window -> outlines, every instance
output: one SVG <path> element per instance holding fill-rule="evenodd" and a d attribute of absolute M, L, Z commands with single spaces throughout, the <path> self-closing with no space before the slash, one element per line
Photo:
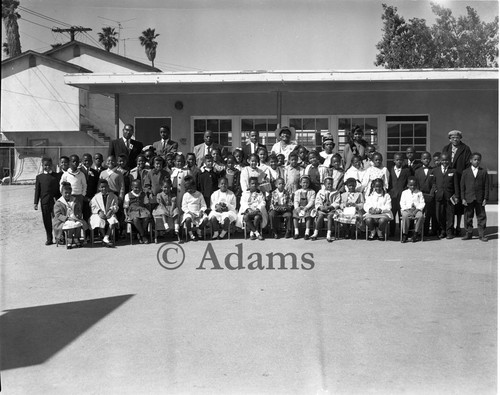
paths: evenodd
<path fill-rule="evenodd" d="M 344 147 L 346 144 L 351 130 L 354 126 L 359 125 L 363 129 L 364 133 L 364 138 L 369 144 L 378 145 L 378 117 L 359 117 L 339 116 L 338 123 L 338 144 L 337 148 L 339 153 L 343 153 Z"/>
<path fill-rule="evenodd" d="M 295 128 L 296 132 L 296 140 L 299 145 L 303 145 L 309 150 L 313 149 L 322 150 L 322 137 L 329 132 L 329 121 L 328 117 L 295 118 L 289 118 L 289 126 Z"/>
<path fill-rule="evenodd" d="M 214 142 L 227 148 L 232 152 L 232 119 L 228 118 L 196 118 L 193 120 L 194 124 L 194 146 L 195 146 L 204 142 L 204 135 L 205 131 L 209 130 L 213 132 Z"/>
<path fill-rule="evenodd" d="M 417 152 L 422 152 L 427 150 L 428 134 L 429 127 L 428 122 L 428 116 L 404 116 L 400 117 L 396 116 L 386 116 L 387 126 L 387 157 L 391 159 L 394 153 L 405 151 L 409 146 L 413 146 Z"/>
<path fill-rule="evenodd" d="M 265 145 L 269 152 L 275 142 L 276 144 L 276 137 L 275 132 L 277 128 L 278 123 L 276 118 L 241 118 L 241 146 L 243 146 L 249 142 L 249 133 L 254 130 L 259 132 L 259 143 Z"/>

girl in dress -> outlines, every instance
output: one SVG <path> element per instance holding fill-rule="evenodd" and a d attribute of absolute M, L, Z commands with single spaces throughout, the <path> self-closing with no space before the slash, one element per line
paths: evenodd
<path fill-rule="evenodd" d="M 241 206 L 239 211 L 237 227 L 243 227 L 243 221 L 250 232 L 250 239 L 253 240 L 257 239 L 264 240 L 263 236 L 260 232 L 261 228 L 265 228 L 267 224 L 268 218 L 266 207 L 266 203 L 264 195 L 259 189 L 258 177 L 251 177 L 249 181 L 249 188 L 243 192 L 241 200 Z M 250 158 L 254 157 L 253 153 Z"/>
<path fill-rule="evenodd" d="M 177 154 L 175 157 L 175 166 L 172 170 L 171 178 L 171 184 L 174 192 L 176 196 L 176 201 L 177 207 L 179 211 L 181 210 L 182 200 L 183 196 L 185 192 L 184 185 L 184 180 L 186 176 L 190 175 L 190 170 L 185 167 L 185 159 L 183 154 Z"/>
<path fill-rule="evenodd" d="M 153 212 L 153 217 L 162 217 L 164 230 L 167 232 L 174 230 L 174 234 L 177 239 L 179 238 L 179 209 L 177 203 L 177 198 L 172 189 L 172 181 L 168 178 L 163 181 L 162 192 L 157 195 L 156 198 L 158 205 Z"/>
<path fill-rule="evenodd" d="M 236 162 L 235 164 L 235 168 L 241 171 L 242 171 L 243 168 L 248 165 L 248 162 L 245 160 L 243 151 L 240 149 L 236 149 L 233 151 L 233 155 L 234 157 Z"/>
<path fill-rule="evenodd" d="M 365 173 L 363 177 L 362 186 L 365 193 L 365 199 L 366 201 L 367 188 L 371 185 L 373 181 L 377 179 L 381 179 L 383 183 L 383 187 L 386 192 L 388 190 L 389 182 L 389 172 L 387 168 L 382 165 L 383 158 L 380 153 L 377 152 L 372 155 L 373 165 L 368 168 Z"/>
<path fill-rule="evenodd" d="M 362 183 L 364 176 L 366 170 L 363 167 L 363 162 L 361 156 L 355 154 L 352 158 L 351 163 L 345 166 L 349 166 L 347 170 L 344 175 L 345 180 L 352 178 L 356 181 L 356 185 L 355 190 L 357 192 L 363 192 Z"/>
<path fill-rule="evenodd" d="M 377 236 L 380 241 L 384 241 L 384 234 L 388 222 L 393 219 L 391 200 L 390 195 L 384 191 L 384 181 L 378 177 L 371 184 L 370 192 L 367 196 L 363 207 L 366 213 L 364 216 L 365 223 L 367 224 L 369 233 L 368 240 L 374 240 Z"/>
<path fill-rule="evenodd" d="M 289 164 L 284 168 L 285 189 L 293 196 L 300 187 L 300 178 L 303 174 L 304 169 L 301 168 L 298 164 L 298 155 L 295 151 L 289 155 Z"/>
<path fill-rule="evenodd" d="M 209 215 L 209 219 L 211 223 L 213 232 L 212 240 L 223 239 L 229 231 L 230 223 L 237 221 L 236 202 L 236 198 L 234 193 L 228 189 L 228 181 L 226 177 L 220 178 L 218 183 L 219 189 L 211 194 L 211 211 Z M 222 231 L 218 232 L 222 226 Z"/>
<path fill-rule="evenodd" d="M 345 239 L 352 238 L 355 232 L 355 226 L 360 227 L 363 210 L 364 198 L 362 193 L 356 190 L 357 180 L 353 178 L 348 178 L 345 183 L 347 189 L 348 190 L 341 195 L 341 202 L 340 206 L 341 210 L 339 214 L 338 220 L 342 225 L 344 237 Z"/>
<path fill-rule="evenodd" d="M 310 237 L 310 230 L 312 227 L 314 218 L 316 214 L 316 210 L 314 210 L 315 198 L 315 192 L 310 187 L 310 180 L 307 175 L 303 175 L 300 179 L 301 188 L 296 191 L 294 197 L 294 206 L 295 208 L 293 212 L 294 224 L 294 239 L 299 239 L 299 220 L 306 220 L 306 228 L 304 238 L 307 241 Z"/>
<path fill-rule="evenodd" d="M 185 224 L 189 237 L 192 241 L 196 241 L 202 237 L 202 230 L 205 227 L 208 220 L 206 213 L 207 207 L 205 200 L 200 192 L 196 190 L 196 186 L 194 180 L 191 176 L 186 176 L 184 180 L 186 193 L 183 195 L 182 208 L 183 213 L 182 224 Z M 193 232 L 193 229 L 196 230 L 196 236 Z"/>
<path fill-rule="evenodd" d="M 270 193 L 270 185 L 268 175 L 269 174 L 265 172 L 258 167 L 259 159 L 257 154 L 251 154 L 249 158 L 249 166 L 244 167 L 241 172 L 240 181 L 241 189 L 243 193 L 249 189 L 249 182 L 250 178 L 255 177 L 258 179 L 258 185 L 260 185 L 260 190 L 265 194 Z"/>
<path fill-rule="evenodd" d="M 221 150 L 218 148 L 212 148 L 211 150 L 211 154 L 213 158 L 214 162 L 213 166 L 215 171 L 219 176 L 219 177 L 224 175 L 225 174 L 226 166 L 223 159 Z"/>
<path fill-rule="evenodd" d="M 226 160 L 226 176 L 228 183 L 228 190 L 232 191 L 235 195 L 236 199 L 236 209 L 239 210 L 240 201 L 242 192 L 240 182 L 241 172 L 236 167 L 236 160 L 233 155 L 229 155 Z"/>
<path fill-rule="evenodd" d="M 148 244 L 149 240 L 145 236 L 145 231 L 146 231 L 151 217 L 151 213 L 146 207 L 146 194 L 141 188 L 141 182 L 135 179 L 132 183 L 132 191 L 125 195 L 124 204 L 123 206 L 127 220 L 133 223 L 138 232 L 138 239 L 140 244 Z"/>
<path fill-rule="evenodd" d="M 70 183 L 63 181 L 61 184 L 61 191 L 62 195 L 56 202 L 54 206 L 54 210 L 53 227 L 56 239 L 61 241 L 63 231 L 66 231 L 66 243 L 67 249 L 81 247 L 82 245 L 77 234 L 81 234 L 81 229 L 86 230 L 88 229 L 88 225 L 83 219 L 82 210 L 82 206 L 72 194 L 72 188 Z"/>

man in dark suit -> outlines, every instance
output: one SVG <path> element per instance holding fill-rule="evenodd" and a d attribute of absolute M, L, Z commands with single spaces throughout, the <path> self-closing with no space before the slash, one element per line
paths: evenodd
<path fill-rule="evenodd" d="M 161 140 L 157 141 L 152 144 L 155 151 L 157 155 L 163 157 L 165 160 L 168 153 L 177 153 L 178 149 L 178 143 L 170 139 L 171 135 L 171 129 L 167 126 L 161 126 L 159 132 L 160 132 Z"/>
<path fill-rule="evenodd" d="M 444 153 L 441 156 L 441 165 L 433 170 L 433 190 L 435 194 L 436 206 L 436 216 L 438 219 L 440 231 L 439 236 L 441 238 L 453 239 L 453 227 L 454 205 L 458 201 L 460 196 L 459 185 L 456 170 L 451 168 L 450 167 L 450 158 L 448 154 Z"/>
<path fill-rule="evenodd" d="M 414 147 L 408 147 L 406 150 L 406 159 L 404 159 L 403 164 L 403 168 L 409 168 L 412 176 L 414 176 L 416 171 L 422 164 L 420 160 L 416 158 L 416 151 Z"/>
<path fill-rule="evenodd" d="M 421 158 L 422 166 L 418 167 L 415 172 L 415 177 L 417 181 L 419 188 L 423 195 L 425 203 L 425 208 L 424 235 L 426 236 L 435 235 L 436 229 L 438 227 L 436 215 L 435 202 L 434 194 L 432 190 L 434 176 L 430 164 L 432 157 L 431 152 L 422 152 Z M 429 232 L 431 221 L 432 223 L 432 232 Z"/>
<path fill-rule="evenodd" d="M 408 179 L 411 175 L 409 168 L 402 168 L 403 160 L 403 155 L 397 152 L 394 156 L 394 166 L 390 168 L 389 175 L 388 192 L 391 198 L 391 210 L 393 214 L 394 220 L 390 222 L 389 229 L 389 236 L 393 237 L 395 233 L 395 226 L 396 214 L 398 214 L 401 220 L 400 200 L 402 192 L 407 186 Z"/>
<path fill-rule="evenodd" d="M 243 146 L 242 145 L 242 150 L 244 154 L 244 158 L 248 161 L 249 156 L 254 153 L 257 153 L 259 148 L 264 147 L 262 148 L 266 148 L 266 146 L 262 144 L 259 143 L 259 132 L 257 131 L 250 131 L 249 136 L 249 142 Z"/>
<path fill-rule="evenodd" d="M 481 153 L 473 153 L 471 159 L 471 166 L 463 171 L 460 186 L 462 202 L 465 207 L 464 227 L 466 228 L 466 234 L 463 238 L 464 241 L 472 238 L 473 222 L 474 211 L 477 217 L 478 231 L 480 241 L 489 241 L 484 233 L 486 226 L 486 215 L 485 206 L 489 197 L 489 177 L 487 171 L 479 166 L 481 161 Z"/>
<path fill-rule="evenodd" d="M 46 234 L 46 240 L 45 245 L 53 245 L 53 235 L 52 237 L 53 230 L 52 225 L 53 209 L 55 202 L 61 195 L 59 188 L 59 179 L 55 172 L 53 172 L 52 165 L 52 159 L 48 158 L 42 159 L 43 173 L 36 176 L 35 192 L 34 199 L 34 209 L 38 211 L 38 203 L 41 202 L 42 217 Z"/>
<path fill-rule="evenodd" d="M 129 124 L 125 124 L 123 130 L 123 137 L 115 140 L 110 141 L 108 153 L 108 156 L 113 156 L 116 158 L 121 154 L 126 154 L 128 157 L 128 168 L 131 169 L 136 166 L 136 158 L 141 152 L 143 148 L 143 144 L 141 142 L 131 139 L 134 133 L 134 129 L 133 125 Z"/>
<path fill-rule="evenodd" d="M 197 165 L 199 168 L 203 165 L 206 155 L 211 155 L 211 149 L 216 148 L 220 149 L 224 158 L 227 154 L 224 147 L 218 144 L 213 142 L 213 131 L 207 130 L 204 134 L 204 143 L 199 144 L 193 147 L 193 151 L 196 157 Z"/>
<path fill-rule="evenodd" d="M 469 147 L 461 141 L 463 136 L 461 131 L 457 130 L 453 130 L 448 133 L 448 136 L 450 143 L 442 148 L 442 153 L 447 153 L 450 158 L 450 168 L 455 169 L 457 174 L 459 185 L 463 171 L 470 166 L 471 151 Z M 461 200 L 455 207 L 456 222 L 455 231 L 455 236 L 460 236 L 460 225 L 461 219 L 464 209 Z"/>

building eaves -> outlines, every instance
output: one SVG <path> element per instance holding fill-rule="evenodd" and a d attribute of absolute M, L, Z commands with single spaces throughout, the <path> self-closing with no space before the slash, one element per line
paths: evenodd
<path fill-rule="evenodd" d="M 29 50 L 15 57 L 6 59 L 7 60 L 2 61 L 1 65 L 2 67 L 6 66 L 23 58 L 29 56 L 33 56 L 44 59 L 46 61 L 65 66 L 65 67 L 74 69 L 76 73 L 92 73 L 92 71 L 80 66 L 67 62 L 59 60 L 31 50 Z"/>

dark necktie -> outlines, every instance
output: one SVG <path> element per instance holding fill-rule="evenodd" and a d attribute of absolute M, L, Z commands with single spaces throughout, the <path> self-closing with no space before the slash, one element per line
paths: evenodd
<path fill-rule="evenodd" d="M 103 199 L 104 207 L 106 208 L 107 199 L 107 195 L 103 195 Z"/>

